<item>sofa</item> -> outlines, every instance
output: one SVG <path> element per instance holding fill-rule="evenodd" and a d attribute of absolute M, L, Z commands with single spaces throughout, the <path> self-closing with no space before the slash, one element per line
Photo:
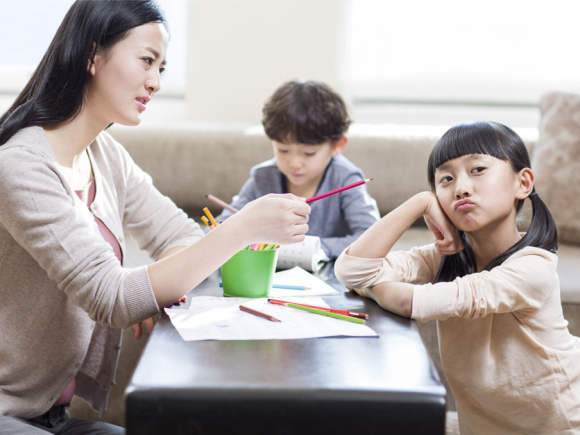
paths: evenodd
<path fill-rule="evenodd" d="M 272 156 L 271 145 L 260 126 L 177 123 L 170 125 L 144 125 L 137 127 L 112 126 L 108 131 L 122 143 L 139 166 L 151 175 L 157 188 L 198 221 L 204 207 L 208 207 L 212 212 L 219 213 L 220 209 L 204 197 L 209 193 L 229 202 L 249 176 L 250 167 Z M 344 154 L 364 171 L 366 176 L 375 178 L 368 186 L 369 193 L 376 199 L 381 215 L 386 214 L 414 194 L 428 189 L 427 178 L 427 159 L 434 144 L 445 131 L 445 127 L 400 126 L 396 125 L 364 125 L 355 123 L 349 129 L 348 146 Z M 562 244 L 560 248 L 558 270 L 561 282 L 561 295 L 564 314 L 574 335 L 580 336 L 580 245 Z M 135 341 L 129 328 L 125 333 L 118 372 L 104 420 L 124 425 L 124 402 L 123 393 L 141 351 L 146 342 L 146 336 L 139 342 Z M 433 238 L 420 218 L 396 245 L 394 249 L 407 249 L 432 242 Z M 417 325 L 427 348 L 443 382 L 447 386 L 441 366 L 438 348 L 435 321 Z M 126 266 L 131 267 L 152 261 L 129 242 Z M 84 402 L 76 398 L 71 407 L 71 414 L 82 417 L 99 418 Z M 532 155 L 538 140 L 538 131 L 534 129 L 518 130 Z M 455 410 L 454 398 L 448 393 L 448 410 Z M 529 210 L 523 209 L 522 230 L 526 225 L 526 214 Z"/>

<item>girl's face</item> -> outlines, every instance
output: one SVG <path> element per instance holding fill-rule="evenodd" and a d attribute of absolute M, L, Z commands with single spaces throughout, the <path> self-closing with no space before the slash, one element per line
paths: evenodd
<path fill-rule="evenodd" d="M 436 195 L 445 213 L 457 229 L 468 233 L 477 231 L 490 225 L 500 225 L 508 219 L 512 219 L 515 226 L 517 200 L 525 198 L 522 192 L 519 174 L 514 172 L 509 162 L 484 154 L 470 154 L 447 161 L 435 170 Z"/>
<path fill-rule="evenodd" d="M 168 45 L 168 36 L 164 25 L 160 23 L 149 23 L 132 29 L 124 39 L 120 41 L 106 54 L 98 50 L 90 70 L 92 77 L 88 87 L 86 109 L 95 120 L 105 126 L 113 122 L 125 125 L 138 125 L 141 120 L 141 115 L 146 109 L 146 105 L 156 92 L 160 91 L 160 75 L 163 71 L 166 63 L 165 59 Z"/>

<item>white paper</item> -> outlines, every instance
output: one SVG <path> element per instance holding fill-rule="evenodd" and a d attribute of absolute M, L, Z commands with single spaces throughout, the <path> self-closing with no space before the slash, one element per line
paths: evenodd
<path fill-rule="evenodd" d="M 190 307 L 186 309 L 165 308 L 165 311 L 181 336 L 186 341 L 213 340 L 254 340 L 295 339 L 338 336 L 365 337 L 379 336 L 372 329 L 364 325 L 268 303 L 267 299 L 225 298 L 203 296 L 192 298 Z M 271 315 L 280 320 L 280 322 L 274 322 L 240 310 L 238 306 L 242 303 L 246 306 Z M 320 298 L 285 298 L 285 300 L 325 307 L 329 306 Z"/>
<path fill-rule="evenodd" d="M 315 236 L 305 236 L 305 240 L 299 243 L 288 245 L 284 245 L 279 248 L 277 264 L 277 269 L 289 269 L 293 267 L 298 266 L 308 271 L 317 271 L 322 265 L 323 258 L 327 257 L 321 249 L 320 238 Z"/>
<path fill-rule="evenodd" d="M 280 298 L 288 296 L 292 297 L 334 295 L 340 294 L 337 290 L 327 284 L 323 281 L 299 267 L 295 267 L 288 270 L 275 273 L 273 280 L 273 285 L 280 285 L 284 284 L 289 285 L 305 286 L 310 288 L 307 290 L 298 290 L 274 288 L 270 289 L 269 296 L 273 298 Z"/>

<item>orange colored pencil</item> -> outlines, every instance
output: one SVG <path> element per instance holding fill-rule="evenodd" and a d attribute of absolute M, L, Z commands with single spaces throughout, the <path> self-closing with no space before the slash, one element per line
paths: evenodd
<path fill-rule="evenodd" d="M 212 227 L 212 225 L 210 225 L 209 220 L 204 216 L 202 216 L 201 219 L 210 229 L 214 229 Z"/>
<path fill-rule="evenodd" d="M 206 206 L 203 210 L 207 216 L 214 226 L 215 227 L 219 226 L 218 225 L 217 221 L 215 219 L 207 207 Z"/>

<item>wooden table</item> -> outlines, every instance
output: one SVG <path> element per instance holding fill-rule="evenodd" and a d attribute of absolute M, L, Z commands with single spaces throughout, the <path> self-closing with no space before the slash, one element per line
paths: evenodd
<path fill-rule="evenodd" d="M 240 341 L 183 341 L 164 313 L 149 339 L 126 392 L 127 435 L 168 434 L 221 434 L 226 435 L 249 434 L 377 434 L 444 434 L 445 412 L 445 392 L 421 339 L 415 322 L 390 313 L 380 308 L 375 302 L 348 292 L 334 276 L 333 264 L 329 264 L 318 273 L 319 277 L 339 291 L 341 295 L 322 297 L 330 306 L 369 314 L 368 326 L 378 333 L 380 337 L 351 338 L 343 337 L 294 340 Z M 222 296 L 217 273 L 210 277 L 188 295 L 188 304 L 194 296 L 208 295 Z"/>

